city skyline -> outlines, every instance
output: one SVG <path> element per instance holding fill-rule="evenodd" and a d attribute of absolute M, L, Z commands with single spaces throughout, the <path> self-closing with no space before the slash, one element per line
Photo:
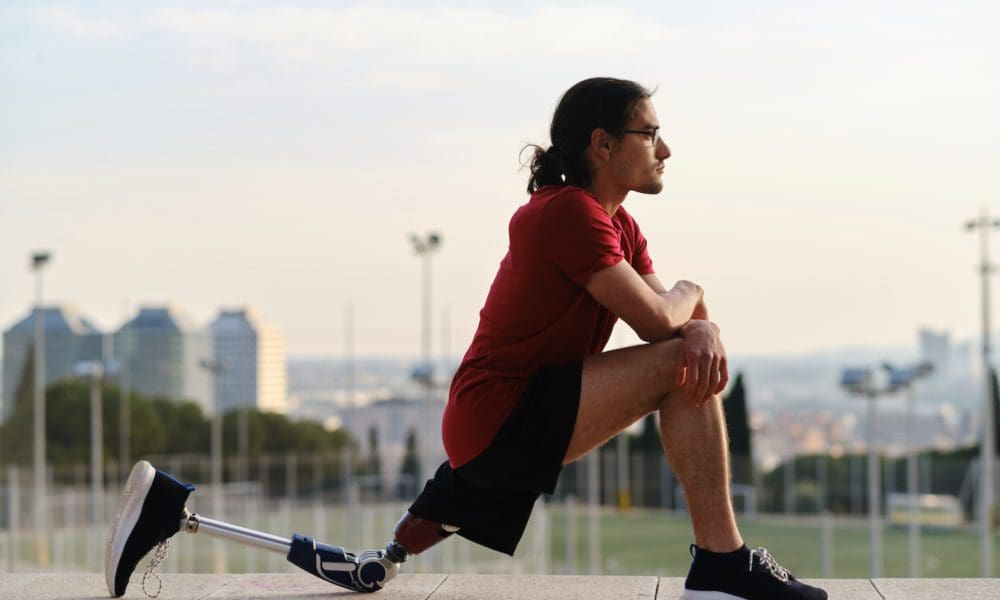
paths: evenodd
<path fill-rule="evenodd" d="M 668 161 L 662 195 L 629 197 L 625 206 L 640 222 L 661 280 L 692 279 L 705 287 L 710 311 L 733 355 L 795 354 L 836 347 L 909 344 L 916 327 L 928 326 L 965 339 L 979 335 L 978 242 L 961 227 L 984 206 L 999 208 L 1000 121 L 995 114 L 1000 43 L 992 31 L 1000 6 L 978 0 L 946 6 L 925 2 L 809 6 L 773 1 L 751 5 L 720 1 L 714 10 L 646 3 L 568 9 L 566 2 L 411 6 L 403 4 L 228 2 L 207 9 L 199 3 L 102 3 L 98 8 L 13 1 L 0 10 L 0 114 L 0 313 L 7 328 L 33 301 L 29 253 L 46 248 L 54 255 L 44 274 L 46 304 L 73 303 L 106 330 L 145 304 L 169 298 L 206 323 L 217 306 L 252 304 L 286 330 L 289 356 L 336 356 L 344 353 L 344 307 L 352 305 L 357 355 L 418 355 L 420 346 L 419 264 L 408 235 L 440 230 L 445 241 L 434 259 L 434 354 L 461 355 L 472 336 L 486 292 L 506 247 L 506 225 L 515 208 L 527 199 L 517 153 L 526 142 L 547 143 L 547 124 L 559 94 L 578 79 L 600 73 L 628 77 L 657 88 L 653 101 L 674 156 Z M 549 35 L 554 22 L 575 33 L 564 40 Z M 634 335 L 616 333 L 613 344 L 634 342 Z"/>

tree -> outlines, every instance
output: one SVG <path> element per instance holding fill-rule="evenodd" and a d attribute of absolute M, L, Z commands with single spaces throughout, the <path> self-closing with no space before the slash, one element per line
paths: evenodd
<path fill-rule="evenodd" d="M 32 459 L 32 427 L 31 423 L 33 407 L 34 361 L 33 347 L 29 345 L 25 360 L 15 392 L 12 407 L 4 407 L 4 411 L 9 411 L 8 417 L 0 429 L 0 454 L 8 461 L 15 464 L 28 465 Z"/>
<path fill-rule="evenodd" d="M 995 368 L 990 366 L 990 396 L 993 408 L 993 416 L 994 452 L 996 456 L 1000 456 L 1000 386 L 998 382 L 997 372 Z"/>
<path fill-rule="evenodd" d="M 407 433 L 406 448 L 401 468 L 398 489 L 400 497 L 405 499 L 415 497 L 418 491 L 420 471 L 420 462 L 418 454 L 416 432 L 412 427 Z"/>
<path fill-rule="evenodd" d="M 729 438 L 729 446 L 734 483 L 748 484 L 752 483 L 752 452 L 751 433 L 748 420 L 748 412 L 746 395 L 742 373 L 738 373 L 731 390 L 724 400 L 725 415 Z"/>
<path fill-rule="evenodd" d="M 367 463 L 365 466 L 365 473 L 373 478 L 371 488 L 373 492 L 379 495 L 382 493 L 381 470 L 378 442 L 378 428 L 373 424 L 368 430 L 369 455 Z"/>
<path fill-rule="evenodd" d="M 658 454 L 662 451 L 657 414 L 657 412 L 652 412 L 643 419 L 643 424 L 640 434 L 635 438 L 634 445 L 635 449 L 644 454 Z"/>

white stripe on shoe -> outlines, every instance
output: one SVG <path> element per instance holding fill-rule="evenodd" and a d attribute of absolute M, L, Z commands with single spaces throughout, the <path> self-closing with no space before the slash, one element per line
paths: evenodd
<path fill-rule="evenodd" d="M 106 580 L 110 596 L 115 597 L 115 577 L 125 545 L 139 518 L 144 503 L 155 477 L 155 468 L 147 461 L 139 461 L 132 468 L 124 490 L 121 503 L 112 525 L 107 543 L 105 568 Z"/>

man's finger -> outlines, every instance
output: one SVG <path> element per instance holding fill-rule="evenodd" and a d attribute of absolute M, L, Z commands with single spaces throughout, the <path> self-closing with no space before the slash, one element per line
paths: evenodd
<path fill-rule="evenodd" d="M 686 377 L 686 357 L 682 352 L 678 358 L 675 379 L 675 385 L 679 388 L 684 386 Z"/>
<path fill-rule="evenodd" d="M 716 393 L 721 393 L 725 388 L 729 381 L 729 376 L 727 359 L 724 356 L 720 361 L 720 381 Z"/>
<path fill-rule="evenodd" d="M 715 394 L 719 392 L 719 383 L 721 378 L 719 358 L 717 356 L 713 358 L 710 369 L 710 381 L 708 387 L 707 393 L 704 399 L 706 402 Z"/>
<path fill-rule="evenodd" d="M 712 383 L 712 356 L 704 356 L 699 362 L 699 378 L 698 385 L 696 389 L 696 399 L 702 404 L 710 395 Z"/>
<path fill-rule="evenodd" d="M 700 366 L 697 360 L 688 360 L 685 387 L 685 395 L 689 400 L 698 401 L 697 388 L 701 375 Z"/>

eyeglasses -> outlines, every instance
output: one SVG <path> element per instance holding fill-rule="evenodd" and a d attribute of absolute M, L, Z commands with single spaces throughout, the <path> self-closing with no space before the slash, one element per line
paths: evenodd
<path fill-rule="evenodd" d="M 656 147 L 661 138 L 659 128 L 655 128 L 651 130 L 621 130 L 622 134 L 628 133 L 646 136 L 650 141 L 648 147 Z"/>

